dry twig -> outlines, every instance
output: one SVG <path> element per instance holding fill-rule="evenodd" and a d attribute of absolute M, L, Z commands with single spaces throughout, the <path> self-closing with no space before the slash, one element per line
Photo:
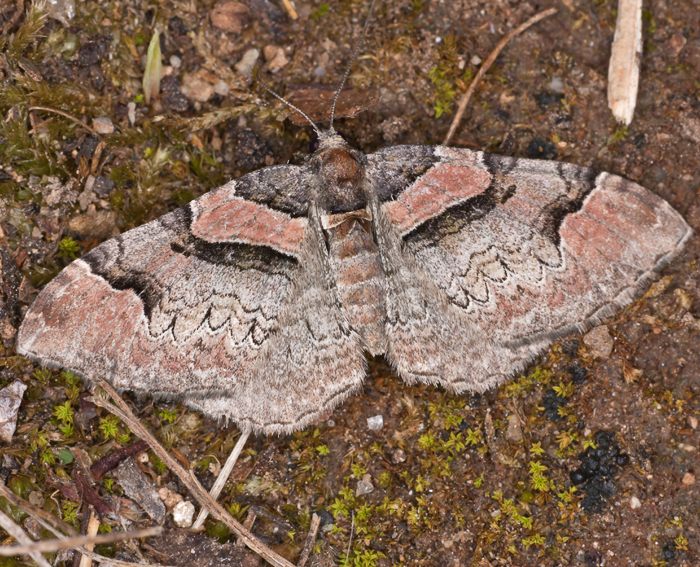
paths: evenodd
<path fill-rule="evenodd" d="M 44 510 L 33 505 L 15 494 L 7 488 L 5 484 L 0 481 L 0 495 L 6 498 L 10 503 L 29 515 L 58 538 L 63 538 L 65 533 L 72 535 L 78 534 L 72 526 L 53 516 Z M 117 567 L 166 567 L 141 563 L 135 563 L 106 557 L 88 550 L 83 547 L 75 547 L 81 554 L 92 558 L 92 559 L 101 563 L 107 563 Z"/>
<path fill-rule="evenodd" d="M 94 536 L 98 533 L 100 522 L 99 518 L 92 507 L 89 508 L 89 517 L 86 532 L 86 536 Z M 79 555 L 80 559 L 78 567 L 92 567 L 93 558 L 87 555 Z M 85 549 L 89 551 L 94 551 L 94 542 L 85 543 Z"/>
<path fill-rule="evenodd" d="M 225 484 L 229 477 L 238 458 L 246 443 L 251 431 L 250 428 L 242 430 L 238 440 L 228 457 L 217 478 L 209 493 L 212 498 L 216 500 L 220 494 Z M 201 528 L 209 513 L 207 509 L 203 507 L 200 511 L 196 520 L 192 526 L 193 531 Z"/>
<path fill-rule="evenodd" d="M 6 546 L 0 546 L 0 556 L 9 556 L 39 553 L 49 553 L 58 551 L 64 549 L 73 549 L 84 545 L 93 544 L 101 544 L 112 543 L 125 540 L 150 537 L 159 535 L 163 532 L 161 526 L 155 526 L 148 528 L 126 532 L 114 532 L 106 534 L 90 535 L 82 535 L 48 540 L 23 542 L 22 545 Z"/>
<path fill-rule="evenodd" d="M 125 447 L 117 449 L 109 453 L 97 461 L 90 467 L 90 471 L 95 481 L 101 480 L 104 475 L 118 466 L 122 462 L 128 458 L 132 457 L 148 449 L 148 445 L 143 441 L 139 440 Z"/>
<path fill-rule="evenodd" d="M 77 533 L 73 526 L 54 516 L 42 509 L 37 507 L 13 493 L 1 480 L 0 483 L 0 495 L 7 499 L 11 504 L 32 517 L 48 530 L 58 537 L 62 537 L 64 534 L 77 535 Z"/>
<path fill-rule="evenodd" d="M 247 530 L 251 530 L 257 518 L 256 512 L 250 509 L 247 514 L 245 519 L 243 525 Z M 238 547 L 244 547 L 244 543 L 240 539 L 234 544 Z"/>
<path fill-rule="evenodd" d="M 20 546 L 4 546 L 0 547 L 0 551 L 7 548 L 18 548 L 27 547 L 31 548 L 37 542 L 33 542 L 20 526 L 15 523 L 10 517 L 0 510 L 0 527 L 2 528 L 20 544 Z M 41 567 L 51 567 L 50 563 L 35 549 L 31 549 L 23 552 L 19 551 L 9 555 L 17 555 L 24 554 L 28 555 Z"/>
<path fill-rule="evenodd" d="M 297 567 L 305 567 L 309 559 L 315 543 L 320 525 L 320 517 L 315 512 L 312 516 L 309 530 L 303 550 L 297 563 Z"/>
<path fill-rule="evenodd" d="M 276 567 L 293 567 L 293 564 L 288 561 L 261 542 L 248 530 L 233 518 L 222 506 L 212 499 L 193 474 L 187 470 L 165 450 L 150 432 L 139 421 L 126 403 L 111 385 L 103 380 L 96 380 L 97 384 L 110 396 L 114 404 L 97 396 L 93 397 L 93 402 L 121 419 L 137 437 L 143 439 L 156 454 L 187 488 L 201 506 L 206 507 L 210 510 L 210 514 L 222 522 L 242 540 L 248 548 Z"/>
<path fill-rule="evenodd" d="M 503 37 L 498 43 L 483 63 L 461 99 L 456 113 L 453 119 L 447 134 L 443 141 L 443 145 L 449 145 L 460 123 L 477 86 L 481 81 L 486 73 L 492 66 L 506 45 L 516 37 L 538 22 L 558 12 L 557 8 L 550 8 L 539 13 L 533 16 Z"/>
<path fill-rule="evenodd" d="M 282 0 L 282 4 L 284 8 L 291 20 L 298 20 L 298 14 L 291 0 Z"/>

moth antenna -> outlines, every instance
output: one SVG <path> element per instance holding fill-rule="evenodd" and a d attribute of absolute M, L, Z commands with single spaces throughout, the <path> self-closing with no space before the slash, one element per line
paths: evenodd
<path fill-rule="evenodd" d="M 333 132 L 333 126 L 337 102 L 340 94 L 344 87 L 350 74 L 352 67 L 358 56 L 359 52 L 363 45 L 367 34 L 376 0 L 372 0 L 370 4 L 369 8 L 361 36 L 354 48 L 349 62 L 344 73 L 340 83 L 334 94 L 331 107 L 329 126 L 329 130 Z"/>
<path fill-rule="evenodd" d="M 321 137 L 321 130 L 309 116 L 299 108 L 271 89 L 267 86 L 263 80 L 256 76 L 256 79 L 264 90 L 271 95 L 277 99 L 304 118 L 311 126 L 317 135 L 317 136 Z"/>

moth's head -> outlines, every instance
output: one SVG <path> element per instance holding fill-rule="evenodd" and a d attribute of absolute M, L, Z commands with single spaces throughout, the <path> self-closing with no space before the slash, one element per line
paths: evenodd
<path fill-rule="evenodd" d="M 312 159 L 318 164 L 319 172 L 328 184 L 335 186 L 356 185 L 362 179 L 364 168 L 362 164 L 362 154 L 351 147 L 334 129 L 319 132 L 318 148 Z"/>

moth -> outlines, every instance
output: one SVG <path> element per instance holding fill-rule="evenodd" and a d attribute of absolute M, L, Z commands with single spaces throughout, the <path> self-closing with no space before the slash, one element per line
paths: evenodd
<path fill-rule="evenodd" d="M 456 394 L 489 390 L 521 370 L 557 337 L 586 330 L 630 302 L 682 248 L 692 232 L 681 216 L 665 201 L 639 185 L 615 175 L 556 161 L 539 161 L 442 146 L 393 146 L 367 155 L 351 147 L 332 129 L 319 132 L 319 147 L 303 164 L 272 166 L 244 175 L 168 214 L 107 241 L 67 267 L 43 289 L 27 313 L 18 335 L 18 352 L 44 364 L 67 368 L 86 377 L 105 376 L 115 387 L 179 399 L 203 413 L 264 434 L 287 433 L 307 426 L 362 388 L 366 373 L 366 354 L 385 356 L 405 382 L 438 385 Z"/>

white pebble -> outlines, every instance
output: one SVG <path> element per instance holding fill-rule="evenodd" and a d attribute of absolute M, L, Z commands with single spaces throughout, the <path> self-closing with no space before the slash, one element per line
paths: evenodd
<path fill-rule="evenodd" d="M 380 431 L 383 427 L 383 416 L 380 414 L 367 418 L 367 424 L 368 428 L 372 431 Z"/>
<path fill-rule="evenodd" d="M 181 528 L 188 528 L 192 525 L 195 508 L 193 504 L 190 501 L 184 500 L 176 504 L 173 510 L 173 520 L 176 525 Z"/>
<path fill-rule="evenodd" d="M 632 510 L 639 509 L 641 506 L 641 502 L 636 496 L 632 496 L 630 499 L 630 506 Z"/>

